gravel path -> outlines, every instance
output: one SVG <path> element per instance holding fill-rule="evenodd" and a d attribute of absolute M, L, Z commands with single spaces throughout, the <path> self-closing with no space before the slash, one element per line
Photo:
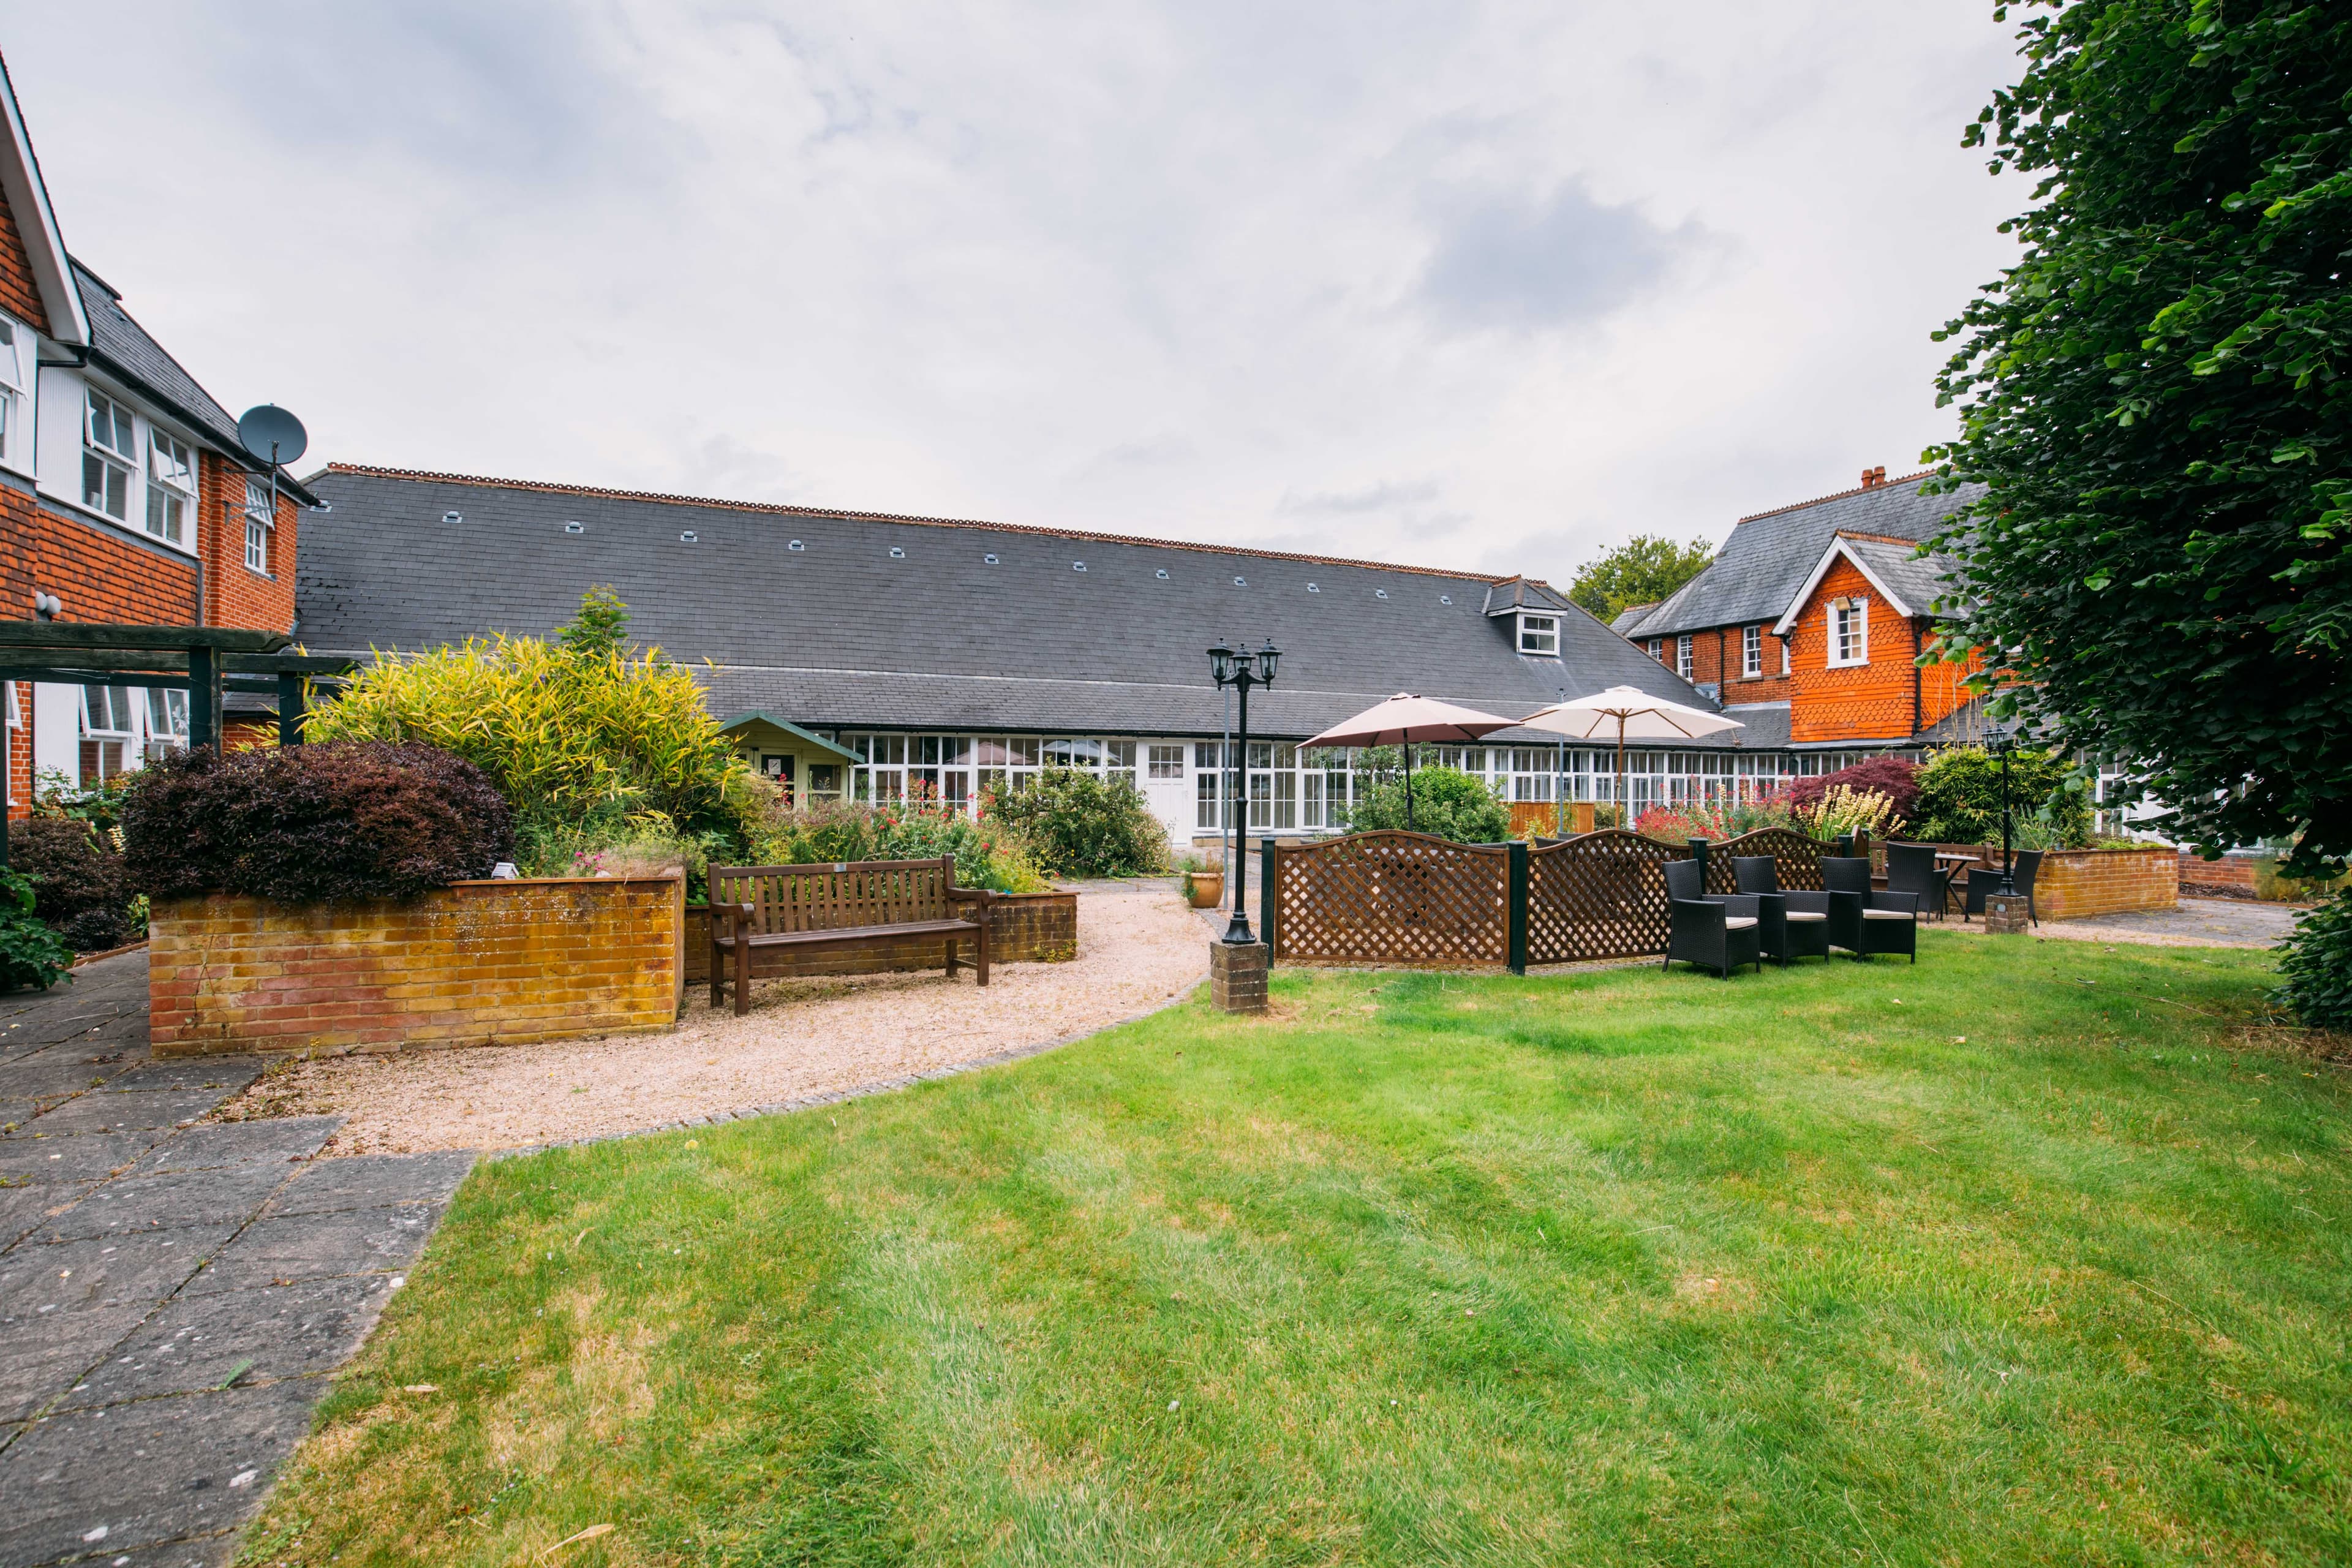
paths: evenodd
<path fill-rule="evenodd" d="M 1188 990 L 1206 975 L 1204 932 L 1166 883 L 1085 885 L 1079 902 L 1079 957 L 1066 963 L 997 964 L 984 991 L 966 973 L 949 980 L 938 972 L 757 983 L 749 1016 L 709 1010 L 707 987 L 694 986 L 674 1033 L 371 1058 L 326 1058 L 285 1064 L 222 1111 L 227 1117 L 339 1114 L 346 1120 L 324 1153 L 337 1155 L 529 1147 L 655 1128 L 683 1120 L 858 1089 L 1043 1046 L 1131 1017 Z"/>

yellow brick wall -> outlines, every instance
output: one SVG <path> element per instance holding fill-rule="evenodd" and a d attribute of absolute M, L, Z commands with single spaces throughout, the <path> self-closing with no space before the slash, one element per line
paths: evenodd
<path fill-rule="evenodd" d="M 2176 850 L 2158 845 L 2147 849 L 2077 850 L 2053 852 L 2042 860 L 2034 889 L 2036 908 L 2042 920 L 2077 919 L 2110 913 L 2178 907 L 2179 864 Z M 1987 863 L 1998 863 L 1997 847 Z"/>
<path fill-rule="evenodd" d="M 462 882 L 406 903 L 385 900 L 294 908 L 225 894 L 159 904 L 150 918 L 152 1047 L 159 1057 L 260 1050 L 374 1051 L 528 1041 L 667 1028 L 674 1023 L 683 984 L 683 882 L 678 878 L 535 879 Z"/>

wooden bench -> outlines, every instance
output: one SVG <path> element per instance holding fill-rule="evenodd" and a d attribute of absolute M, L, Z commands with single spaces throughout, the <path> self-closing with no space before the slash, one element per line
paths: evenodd
<path fill-rule="evenodd" d="M 818 951 L 904 939 L 941 938 L 949 976 L 960 967 L 974 969 L 980 986 L 989 983 L 989 910 L 998 895 L 985 890 L 955 887 L 952 858 L 709 868 L 711 1006 L 718 1008 L 731 973 L 736 1015 L 748 1013 L 753 953 L 767 951 Z M 960 955 L 964 943 L 971 943 L 974 958 Z"/>

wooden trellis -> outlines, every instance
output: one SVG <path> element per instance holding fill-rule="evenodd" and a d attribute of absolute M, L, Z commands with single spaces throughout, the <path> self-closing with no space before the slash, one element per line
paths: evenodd
<path fill-rule="evenodd" d="M 1670 921 L 1664 864 L 1692 858 L 1692 847 L 1613 828 L 1529 849 L 1525 844 L 1461 845 L 1424 835 L 1391 831 L 1356 835 L 1304 846 L 1265 847 L 1262 909 L 1271 960 L 1278 963 L 1392 965 L 1409 967 L 1508 967 L 1640 956 L 1664 951 Z M 1734 858 L 1771 855 L 1783 889 L 1822 889 L 1821 859 L 1834 848 L 1784 828 L 1769 828 L 1707 846 L 1707 884 L 1711 891 L 1736 891 Z"/>
<path fill-rule="evenodd" d="M 1269 957 L 1276 963 L 1333 964 L 1371 963 L 1420 967 L 1502 966 L 1510 963 L 1510 847 L 1464 845 L 1417 833 L 1383 831 L 1355 835 L 1299 847 L 1267 847 L 1266 866 Z"/>

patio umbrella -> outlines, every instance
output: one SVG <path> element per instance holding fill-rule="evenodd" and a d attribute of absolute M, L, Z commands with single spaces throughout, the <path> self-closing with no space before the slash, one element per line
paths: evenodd
<path fill-rule="evenodd" d="M 1407 827 L 1412 827 L 1411 746 L 1415 742 L 1475 742 L 1492 731 L 1513 726 L 1516 721 L 1407 693 L 1400 693 L 1303 742 L 1305 747 L 1360 747 L 1401 744 L 1404 750 Z"/>
<path fill-rule="evenodd" d="M 1650 695 L 1630 686 L 1616 686 L 1594 695 L 1553 704 L 1517 721 L 1521 725 L 1582 740 L 1615 738 L 1618 752 L 1617 795 L 1621 826 L 1631 826 L 1625 817 L 1624 756 L 1626 740 L 1686 739 L 1745 727 L 1738 721 Z"/>

